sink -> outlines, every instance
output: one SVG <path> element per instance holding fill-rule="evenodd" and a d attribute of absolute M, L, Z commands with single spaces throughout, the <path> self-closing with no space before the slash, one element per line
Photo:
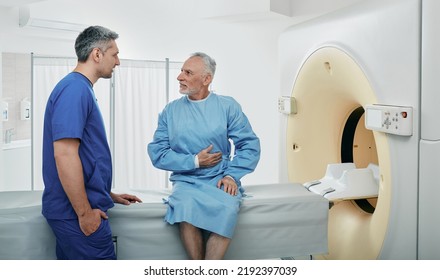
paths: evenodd
<path fill-rule="evenodd" d="M 2 149 L 4 150 L 15 149 L 19 148 L 30 147 L 31 145 L 31 139 L 24 139 L 20 140 L 16 140 L 12 141 L 9 143 L 3 143 Z"/>

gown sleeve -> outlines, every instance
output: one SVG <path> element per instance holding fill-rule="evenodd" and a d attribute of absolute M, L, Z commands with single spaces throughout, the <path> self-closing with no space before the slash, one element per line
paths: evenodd
<path fill-rule="evenodd" d="M 156 130 L 154 134 L 153 141 L 147 145 L 147 150 L 150 158 L 153 165 L 157 168 L 164 170 L 175 172 L 185 172 L 192 171 L 196 168 L 194 159 L 196 155 L 188 154 L 178 153 L 171 148 L 169 140 L 167 117 L 167 110 L 165 109 L 159 116 L 158 121 L 158 125 Z"/>
<path fill-rule="evenodd" d="M 230 174 L 238 183 L 242 177 L 254 171 L 260 159 L 260 141 L 254 132 L 248 119 L 242 111 L 241 107 L 238 103 L 234 102 L 228 113 L 228 136 L 233 141 L 235 148 L 235 153 L 233 159 L 224 173 L 225 176 Z"/>

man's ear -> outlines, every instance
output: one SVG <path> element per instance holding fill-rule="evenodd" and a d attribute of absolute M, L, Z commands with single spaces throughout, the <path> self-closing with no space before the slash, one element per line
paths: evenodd
<path fill-rule="evenodd" d="M 100 49 L 98 48 L 94 48 L 91 53 L 90 55 L 92 56 L 93 61 L 98 62 L 100 61 L 102 54 Z"/>
<path fill-rule="evenodd" d="M 208 85 L 212 82 L 213 78 L 212 80 L 212 76 L 211 74 L 207 74 L 204 78 L 203 84 L 206 85 Z"/>

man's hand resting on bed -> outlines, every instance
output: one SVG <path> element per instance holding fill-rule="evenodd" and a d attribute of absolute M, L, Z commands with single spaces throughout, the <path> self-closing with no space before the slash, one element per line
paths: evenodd
<path fill-rule="evenodd" d="M 142 202 L 141 199 L 140 199 L 134 195 L 124 194 L 116 194 L 112 192 L 110 194 L 114 202 L 117 203 L 127 205 L 132 204 L 130 203 Z"/>
<path fill-rule="evenodd" d="M 217 187 L 220 188 L 223 186 L 224 191 L 233 196 L 237 195 L 237 191 L 238 189 L 237 185 L 235 181 L 232 177 L 228 176 L 226 176 L 217 182 Z"/>

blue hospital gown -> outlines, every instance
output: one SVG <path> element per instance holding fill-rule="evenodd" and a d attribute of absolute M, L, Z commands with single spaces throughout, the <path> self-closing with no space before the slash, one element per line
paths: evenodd
<path fill-rule="evenodd" d="M 170 224 L 179 223 L 185 221 L 199 228 L 230 238 L 232 237 L 235 227 L 242 197 L 244 192 L 240 181 L 242 177 L 254 171 L 260 158 L 260 142 L 240 106 L 232 97 L 222 96 L 211 92 L 205 99 L 196 101 L 191 100 L 186 96 L 169 103 L 159 115 L 158 126 L 152 142 L 148 144 L 148 153 L 153 164 L 157 168 L 172 171 L 170 180 L 173 184 L 173 193 L 167 198 L 168 208 L 164 220 Z M 202 150 L 206 148 L 211 144 L 213 145 L 212 153 L 220 151 L 223 155 L 222 161 L 213 167 L 205 168 L 196 168 L 194 158 Z M 226 175 L 233 177 L 239 188 L 238 196 L 233 196 L 216 187 L 218 181 Z M 235 149 L 234 154 L 231 158 L 231 146 L 229 139 L 233 141 Z"/>

